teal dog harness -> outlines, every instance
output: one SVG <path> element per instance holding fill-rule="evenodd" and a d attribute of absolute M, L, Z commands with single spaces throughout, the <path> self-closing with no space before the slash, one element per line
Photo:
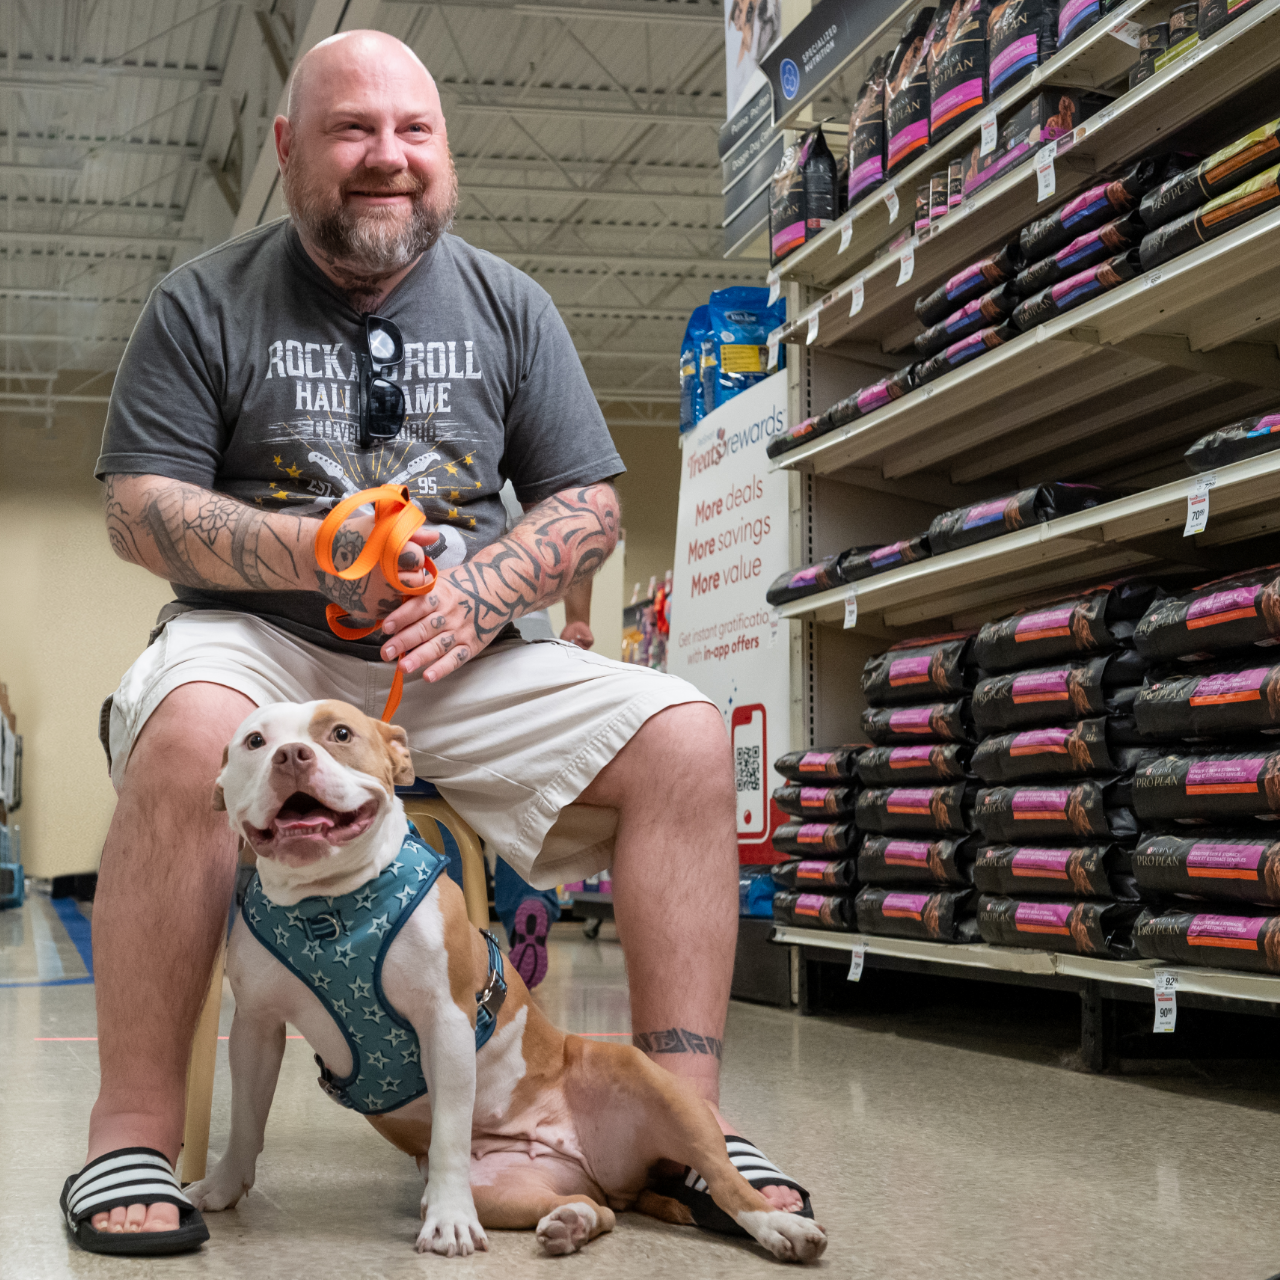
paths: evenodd
<path fill-rule="evenodd" d="M 256 938 L 316 994 L 342 1032 L 352 1053 L 352 1072 L 344 1078 L 335 1077 L 316 1054 L 321 1088 L 341 1104 L 368 1116 L 391 1111 L 427 1093 L 418 1037 L 412 1025 L 388 1002 L 381 984 L 382 966 L 391 942 L 447 866 L 447 857 L 427 846 L 411 823 L 398 856 L 381 875 L 351 893 L 335 897 L 310 897 L 289 908 L 277 905 L 264 895 L 256 872 L 246 890 L 241 916 Z M 490 979 L 477 997 L 476 1051 L 491 1037 L 506 993 L 502 955 L 493 936 L 482 930 L 488 946 Z"/>

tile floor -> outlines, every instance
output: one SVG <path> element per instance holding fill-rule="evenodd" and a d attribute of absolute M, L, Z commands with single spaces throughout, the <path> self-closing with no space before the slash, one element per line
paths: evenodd
<path fill-rule="evenodd" d="M 1071 1070 L 1072 1019 L 1039 1014 L 1025 996 L 1015 1010 L 946 999 L 899 1009 L 883 1002 L 830 1018 L 801 1019 L 792 1012 L 734 1003 L 727 1033 L 726 1110 L 771 1156 L 809 1186 L 832 1241 L 821 1270 L 839 1277 L 1053 1280 L 1262 1280 L 1280 1269 L 1280 1219 L 1274 1195 L 1280 1164 L 1280 1096 L 1265 1065 L 1231 1086 L 1189 1063 L 1151 1074 L 1092 1076 Z M 319 1093 L 306 1046 L 290 1040 L 255 1189 L 236 1211 L 208 1216 L 212 1239 L 197 1256 L 148 1262 L 91 1257 L 70 1246 L 55 1206 L 62 1180 L 81 1160 L 84 1129 L 97 1084 L 92 995 L 83 964 L 53 904 L 37 895 L 20 911 L 0 912 L 0 1279 L 23 1280 L 69 1277 L 364 1277 L 514 1275 L 745 1277 L 776 1275 L 778 1266 L 750 1246 L 624 1214 L 616 1231 L 571 1259 L 542 1258 L 530 1233 L 492 1233 L 492 1252 L 466 1260 L 422 1259 L 412 1252 L 420 1190 L 412 1163 Z M 575 926 L 557 925 L 543 1003 L 562 1027 L 596 1034 L 628 1029 L 622 952 L 613 940 L 585 941 Z M 214 1151 L 226 1133 L 229 1093 L 223 1041 L 213 1124 Z"/>

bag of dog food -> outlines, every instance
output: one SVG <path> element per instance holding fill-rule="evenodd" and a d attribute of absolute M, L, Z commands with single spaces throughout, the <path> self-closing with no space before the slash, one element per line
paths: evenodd
<path fill-rule="evenodd" d="M 694 309 L 688 322 L 681 347 L 680 362 L 680 429 L 682 433 L 689 431 L 705 416 L 706 408 L 702 392 L 700 369 L 701 341 L 710 334 L 710 315 L 708 306 L 704 305 Z"/>
<path fill-rule="evenodd" d="M 866 835 L 859 849 L 857 864 L 859 881 L 864 884 L 944 884 L 965 887 L 969 885 L 977 840 L 970 836 L 938 837 L 931 840 L 915 840 L 883 835 Z"/>
<path fill-rule="evenodd" d="M 1077 125 L 1107 105 L 1112 100 L 1101 95 L 1078 90 L 1056 88 L 1035 94 L 1015 110 L 1004 115 L 1000 123 L 997 146 L 984 156 L 978 146 L 972 150 L 963 184 L 964 196 L 968 196 L 994 180 L 1049 142 L 1072 133 Z"/>
<path fill-rule="evenodd" d="M 859 754 L 868 748 L 863 744 L 843 744 L 835 747 L 795 751 L 779 756 L 774 763 L 774 768 L 782 777 L 792 781 L 813 785 L 821 779 L 827 779 L 848 781 L 856 777 L 856 761 Z"/>
<path fill-rule="evenodd" d="M 711 338 L 716 345 L 714 405 L 709 399 L 706 410 L 720 406 L 767 377 L 767 348 L 769 332 L 785 322 L 785 302 L 780 300 L 771 307 L 768 303 L 768 289 L 751 286 L 733 286 L 711 292 L 708 302 Z"/>
<path fill-rule="evenodd" d="M 918 234 L 929 226 L 930 189 L 930 183 L 926 182 L 917 188 L 915 203 L 915 214 L 913 224 L 913 231 Z"/>
<path fill-rule="evenodd" d="M 972 942 L 979 937 L 971 914 L 973 895 L 970 889 L 922 891 L 886 889 L 869 886 L 862 889 L 854 900 L 858 931 L 872 935 L 897 936 L 944 942 Z"/>
<path fill-rule="evenodd" d="M 851 206 L 883 183 L 885 175 L 885 75 L 888 59 L 878 56 L 872 64 L 867 77 L 859 91 L 849 120 L 847 202 Z"/>
<path fill-rule="evenodd" d="M 1140 272 L 1139 251 L 1131 249 L 1055 284 L 1024 300 L 1012 313 L 1011 322 L 1021 333 L 1078 307 L 1136 277 Z"/>
<path fill-rule="evenodd" d="M 979 789 L 974 810 L 974 821 L 987 843 L 1040 842 L 1045 838 L 1070 842 L 1131 841 L 1138 837 L 1140 827 L 1132 811 L 1117 802 L 1129 799 L 1130 784 L 1114 780 L 1084 779 L 1069 785 L 1051 787 L 1035 786 L 1010 786 Z M 861 798 L 858 811 L 861 825 Z"/>
<path fill-rule="evenodd" d="M 1150 659 L 1182 658 L 1201 653 L 1208 654 L 1250 646 L 1268 647 L 1280 643 L 1280 565 L 1273 565 L 1203 584 L 1188 593 L 1155 600 L 1136 626 L 1132 640 L 1139 651 Z"/>
<path fill-rule="evenodd" d="M 915 380 L 917 386 L 922 386 L 970 362 L 989 351 L 1019 336 L 1018 332 L 1010 323 L 984 329 L 951 345 L 941 352 L 915 366 Z"/>
<path fill-rule="evenodd" d="M 947 198 L 948 212 L 959 206 L 963 201 L 963 189 L 964 163 L 963 159 L 957 158 L 949 162 L 948 169 L 948 189 Z"/>
<path fill-rule="evenodd" d="M 916 366 L 910 366 L 857 392 L 856 400 L 859 416 L 864 416 L 885 405 L 906 395 L 916 384 L 914 378 Z"/>
<path fill-rule="evenodd" d="M 925 150 L 930 144 L 929 124 L 930 111 L 928 53 L 932 41 L 935 10 L 932 6 L 924 6 L 915 13 L 904 29 L 890 61 L 886 76 L 885 97 L 886 141 L 886 173 L 892 177 Z"/>
<path fill-rule="evenodd" d="M 856 803 L 855 822 L 860 830 L 891 834 L 921 832 L 938 833 L 966 832 L 971 831 L 975 789 L 969 782 L 938 786 L 875 788 L 861 790 Z"/>
<path fill-rule="evenodd" d="M 1046 483 L 994 500 L 968 506 L 936 516 L 930 526 L 928 538 L 935 555 L 955 550 L 1037 523 L 1043 523 L 1067 514 L 1087 509 L 1117 497 L 1116 493 L 1091 485 L 1056 483 Z"/>
<path fill-rule="evenodd" d="M 1132 783 L 1134 808 L 1145 824 L 1170 822 L 1210 824 L 1280 813 L 1280 749 L 1260 746 L 1246 752 L 1205 755 L 1167 754 L 1138 769 Z"/>
<path fill-rule="evenodd" d="M 852 821 L 836 822 L 817 822 L 805 821 L 787 823 L 777 828 L 772 838 L 773 846 L 779 853 L 818 858 L 831 858 L 848 856 L 856 846 L 858 834 Z"/>
<path fill-rule="evenodd" d="M 988 20 L 988 71 L 990 95 L 993 99 L 1034 72 L 1035 68 L 1056 53 L 1058 6 L 1055 0 L 1003 0 L 992 7 Z"/>
<path fill-rule="evenodd" d="M 821 232 L 836 216 L 836 164 L 821 129 L 817 127 L 805 134 L 797 145 L 787 149 L 771 179 L 770 194 L 770 239 L 772 259 L 775 263 Z"/>
<path fill-rule="evenodd" d="M 851 858 L 832 861 L 815 861 L 793 860 L 773 866 L 771 870 L 772 879 L 779 886 L 791 890 L 825 893 L 829 894 L 852 891 L 857 885 L 856 860 Z"/>
<path fill-rule="evenodd" d="M 1140 249 L 1141 266 L 1145 272 L 1177 256 L 1230 231 L 1280 204 L 1280 165 L 1275 165 L 1198 209 L 1158 228 L 1143 239 Z"/>
<path fill-rule="evenodd" d="M 1134 690 L 1130 687 L 1127 700 L 1117 705 L 1113 696 L 1118 689 L 1137 685 L 1146 672 L 1146 660 L 1128 649 L 1093 659 L 981 678 L 975 686 L 971 711 L 980 733 L 987 734 L 1051 724 L 1066 723 L 1082 718 L 1131 713 Z"/>
<path fill-rule="evenodd" d="M 1226 898 L 1249 902 L 1280 904 L 1280 840 L 1235 832 L 1199 833 L 1193 836 L 1173 834 L 1144 834 L 1132 855 L 1132 872 L 1139 888 L 1151 894 L 1176 894 L 1218 899 Z"/>
<path fill-rule="evenodd" d="M 1175 167 L 1169 157 L 1140 159 L 1115 180 L 1096 185 L 1052 213 L 1029 224 L 1021 231 L 1020 242 L 1023 254 L 1029 262 L 1055 253 L 1083 234 L 1136 209 L 1142 196 L 1166 178 Z"/>
<path fill-rule="evenodd" d="M 930 201 L 929 210 L 931 223 L 935 222 L 946 215 L 949 209 L 948 200 L 948 171 L 944 169 L 930 176 Z"/>
<path fill-rule="evenodd" d="M 994 287 L 1014 278 L 1026 264 L 1018 242 L 1014 240 L 997 252 L 966 267 L 929 295 L 917 299 L 913 307 L 917 317 L 926 327 L 940 322 L 960 307 L 988 292 Z"/>
<path fill-rule="evenodd" d="M 769 458 L 774 458 L 821 436 L 834 429 L 836 425 L 827 414 L 807 418 L 783 434 L 775 436 L 766 446 L 766 453 Z"/>
<path fill-rule="evenodd" d="M 884 745 L 920 743 L 922 739 L 938 739 L 950 742 L 970 743 L 974 736 L 968 698 L 956 701 L 890 708 L 866 708 L 862 716 L 863 730 L 874 743 Z"/>
<path fill-rule="evenodd" d="M 1021 299 L 1012 280 L 966 304 L 942 321 L 916 336 L 913 342 L 916 352 L 923 357 L 931 356 L 960 339 L 983 328 L 999 324 L 1013 312 Z"/>
<path fill-rule="evenodd" d="M 1057 253 L 1033 263 L 1019 274 L 1014 283 L 1022 297 L 1029 297 L 1047 288 L 1076 275 L 1138 245 L 1145 231 L 1138 213 L 1131 213 L 1078 237 Z"/>
<path fill-rule="evenodd" d="M 1132 928 L 1142 909 L 1138 904 L 1086 901 L 1029 901 L 983 894 L 977 903 L 977 923 L 982 939 L 990 945 L 1012 946 L 1117 958 L 1133 958 Z"/>
<path fill-rule="evenodd" d="M 833 222 L 837 215 L 839 202 L 837 191 L 837 164 L 820 126 L 812 131 L 813 141 L 803 167 L 806 209 L 806 241 L 814 238 Z"/>
<path fill-rule="evenodd" d="M 774 606 L 830 589 L 843 584 L 839 571 L 841 553 L 837 553 L 823 558 L 819 563 L 788 571 L 774 580 L 766 592 L 766 602 Z"/>
<path fill-rule="evenodd" d="M 986 671 L 999 672 L 1116 649 L 1128 643 L 1134 636 L 1134 619 L 1138 619 L 1160 590 L 1152 583 L 1136 580 L 1103 585 L 1084 594 L 983 625 L 975 639 L 972 660 Z"/>
<path fill-rule="evenodd" d="M 1205 673 L 1172 675 L 1148 679 L 1136 696 L 1134 712 L 1139 730 L 1155 738 L 1223 736 L 1244 736 L 1254 732 L 1268 732 L 1280 729 L 1280 664 L 1253 661 Z"/>
<path fill-rule="evenodd" d="M 1280 448 L 1280 412 L 1273 412 L 1245 419 L 1203 436 L 1189 448 L 1184 456 L 1190 471 L 1205 472 Z"/>
<path fill-rule="evenodd" d="M 861 548 L 853 548 L 841 556 L 839 567 L 842 582 L 847 583 L 861 580 L 903 565 L 920 561 L 930 556 L 931 550 L 927 533 L 866 551 Z"/>
<path fill-rule="evenodd" d="M 973 755 L 973 770 L 983 782 L 992 785 L 1044 777 L 1071 776 L 1097 772 L 1113 773 L 1117 767 L 1108 749 L 1105 718 L 1099 717 L 1068 725 L 1020 731 L 983 739 Z M 864 753 L 863 762 L 872 753 Z"/>
<path fill-rule="evenodd" d="M 773 897 L 773 917 L 777 923 L 798 927 L 844 931 L 853 931 L 855 927 L 855 912 L 852 899 L 846 896 L 833 896 L 812 892 L 779 891 Z"/>
<path fill-rule="evenodd" d="M 868 703 L 874 706 L 900 705 L 967 692 L 970 683 L 967 664 L 972 632 L 958 632 L 935 636 L 914 638 L 897 642 L 883 653 L 872 656 L 865 664 L 861 679 L 862 688 Z"/>
<path fill-rule="evenodd" d="M 1170 911 L 1158 915 L 1148 910 L 1143 912 L 1135 925 L 1133 936 L 1139 955 L 1144 958 L 1174 961 L 1192 965 L 1280 973 L 1280 914 L 1243 915 Z"/>
<path fill-rule="evenodd" d="M 855 807 L 857 788 L 853 786 L 811 786 L 789 785 L 773 790 L 773 800 L 784 813 L 814 821 L 823 821 L 851 816 Z"/>
<path fill-rule="evenodd" d="M 989 13 L 988 0 L 942 0 L 935 17 L 934 30 L 928 57 L 931 143 L 935 144 L 982 110 L 987 101 L 987 32 Z"/>
<path fill-rule="evenodd" d="M 948 782 L 965 779 L 970 752 L 966 745 L 954 743 L 921 743 L 916 745 L 873 747 L 864 752 L 858 762 L 858 778 L 865 785 L 895 785 L 902 782 Z"/>
<path fill-rule="evenodd" d="M 1101 6 L 1099 0 L 1062 0 L 1058 13 L 1057 38 L 1057 48 L 1060 49 L 1095 24 L 1101 16 Z"/>
<path fill-rule="evenodd" d="M 1143 197 L 1138 210 L 1147 229 L 1154 229 L 1196 209 L 1233 189 L 1280 160 L 1280 119 L 1271 121 L 1211 155 L 1207 159 L 1169 179 Z"/>
<path fill-rule="evenodd" d="M 1059 847 L 1034 847 L 999 844 L 978 849 L 973 869 L 973 885 L 982 893 L 1022 896 L 1047 894 L 1106 899 L 1115 896 L 1116 880 L 1128 897 L 1134 896 L 1131 886 L 1119 873 L 1127 860 L 1114 844 L 1075 845 Z"/>

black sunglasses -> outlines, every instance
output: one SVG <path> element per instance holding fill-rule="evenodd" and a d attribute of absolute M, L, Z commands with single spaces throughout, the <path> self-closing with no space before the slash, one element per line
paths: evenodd
<path fill-rule="evenodd" d="M 357 353 L 360 372 L 359 389 L 359 447 L 366 448 L 395 439 L 407 418 L 407 406 L 404 391 L 400 386 L 378 375 L 402 362 L 404 353 L 403 337 L 396 324 L 389 320 L 369 313 L 365 315 L 365 351 Z"/>

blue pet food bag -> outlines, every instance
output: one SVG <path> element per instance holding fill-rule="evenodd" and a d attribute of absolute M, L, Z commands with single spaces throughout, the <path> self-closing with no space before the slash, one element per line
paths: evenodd
<path fill-rule="evenodd" d="M 707 410 L 721 405 L 767 376 L 767 346 L 769 333 L 785 322 L 785 302 L 781 299 L 771 308 L 768 304 L 768 290 L 760 287 L 735 286 L 712 292 L 709 303 L 711 333 L 708 341 L 704 339 L 704 353 L 709 345 L 714 348 L 714 405 L 711 394 L 707 394 Z M 784 349 L 779 348 L 778 369 L 786 367 Z M 704 372 L 704 389 L 710 380 Z"/>
<path fill-rule="evenodd" d="M 680 429 L 682 433 L 692 430 L 706 413 L 700 370 L 702 341 L 710 332 L 709 306 L 703 305 L 694 309 L 687 324 L 680 352 Z"/>

